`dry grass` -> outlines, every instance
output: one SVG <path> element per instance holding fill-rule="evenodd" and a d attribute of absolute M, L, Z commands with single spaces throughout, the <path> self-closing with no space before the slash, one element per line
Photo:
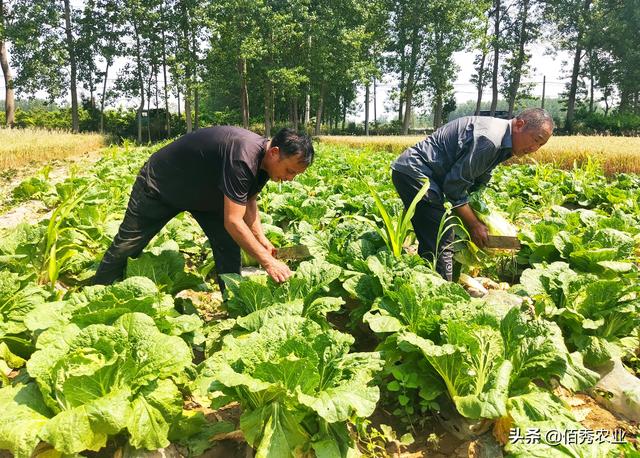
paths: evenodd
<path fill-rule="evenodd" d="M 535 161 L 555 164 L 564 168 L 571 168 L 574 162 L 581 163 L 585 161 L 590 157 L 601 163 L 606 174 L 611 174 L 623 172 L 640 173 L 640 137 L 583 136 L 557 136 L 551 138 L 548 144 L 532 155 L 522 159 L 517 162 L 530 162 Z M 352 136 L 323 136 L 318 138 L 322 143 L 348 146 L 354 148 L 370 148 L 399 154 L 406 148 L 413 145 L 424 138 L 424 136 L 380 136 L 376 137 Z"/>
<path fill-rule="evenodd" d="M 44 162 L 54 159 L 60 159 L 99 149 L 105 146 L 105 138 L 98 134 L 72 134 L 68 132 L 36 129 L 12 129 L 0 128 L 0 170 L 5 170 L 26 165 L 33 162 Z"/>
<path fill-rule="evenodd" d="M 579 164 L 585 162 L 590 158 L 602 164 L 604 172 L 608 175 L 625 172 L 640 174 L 640 137 L 587 136 L 565 136 L 561 137 L 552 137 L 546 145 L 531 156 L 523 158 L 518 162 L 529 162 L 533 161 L 553 163 L 562 168 L 571 168 L 575 162 Z"/>

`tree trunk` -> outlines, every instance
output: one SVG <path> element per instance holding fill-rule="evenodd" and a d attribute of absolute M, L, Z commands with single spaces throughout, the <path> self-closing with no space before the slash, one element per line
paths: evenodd
<path fill-rule="evenodd" d="M 572 69 L 572 73 L 567 105 L 567 112 L 566 116 L 565 127 L 568 133 L 573 133 L 573 125 L 575 113 L 575 106 L 578 81 L 580 70 L 580 63 L 582 56 L 583 46 L 582 42 L 583 32 L 584 34 L 583 27 L 579 25 L 576 40 L 576 47 Z M 582 13 L 586 19 L 591 1 L 592 0 L 585 0 Z"/>
<path fill-rule="evenodd" d="M 265 137 L 270 137 L 272 124 L 271 119 L 272 114 L 271 103 L 272 99 L 271 95 L 272 89 L 272 82 L 268 78 L 265 84 L 264 107 L 264 117 Z"/>
<path fill-rule="evenodd" d="M 240 93 L 241 105 L 242 121 L 244 129 L 248 129 L 249 125 L 249 107 L 248 94 L 246 72 L 246 58 L 238 58 L 238 69 L 240 80 Z"/>
<path fill-rule="evenodd" d="M 412 101 L 413 90 L 412 83 L 408 82 L 405 89 L 405 94 L 406 98 L 405 103 L 405 110 L 403 123 L 402 130 L 402 135 L 407 135 L 409 128 L 411 119 Z"/>
<path fill-rule="evenodd" d="M 298 102 L 298 97 L 294 97 L 293 100 L 293 127 L 295 131 L 298 131 L 299 127 L 299 123 Z"/>
<path fill-rule="evenodd" d="M 405 85 L 404 81 L 405 77 L 405 55 L 403 50 L 401 57 L 401 72 L 399 84 L 399 96 L 398 119 L 399 121 L 403 121 L 403 104 L 405 97 L 404 93 L 405 89 Z"/>
<path fill-rule="evenodd" d="M 373 80 L 373 104 L 374 122 L 374 126 L 376 130 L 376 135 L 377 133 L 377 111 L 376 107 L 377 103 L 377 97 L 376 92 L 377 94 L 377 83 L 375 77 Z"/>
<path fill-rule="evenodd" d="M 412 38 L 412 46 L 409 67 L 409 72 L 405 86 L 404 92 L 405 94 L 405 109 L 402 130 L 403 135 L 408 135 L 409 126 L 411 119 L 412 99 L 416 77 L 416 71 L 418 47 L 417 40 L 418 40 L 417 31 L 414 30 Z"/>
<path fill-rule="evenodd" d="M 13 127 L 15 120 L 15 101 L 13 83 L 13 79 L 8 61 L 8 52 L 4 41 L 0 41 L 0 64 L 3 70 L 5 85 L 5 122 L 8 127 Z M 2 8 L 2 4 L 0 2 L 0 9 Z M 0 20 L 2 20 L 1 15 Z"/>
<path fill-rule="evenodd" d="M 180 121 L 181 117 L 181 106 L 180 93 L 180 89 L 178 85 L 176 85 L 177 99 L 178 118 Z"/>
<path fill-rule="evenodd" d="M 105 71 L 103 86 L 103 89 L 101 97 L 100 120 L 100 133 L 104 133 L 104 109 L 106 94 L 106 90 L 108 78 L 108 74 L 110 65 L 110 61 L 108 59 Z"/>
<path fill-rule="evenodd" d="M 589 95 L 590 93 L 589 104 L 589 113 L 593 113 L 594 109 L 594 77 L 592 72 L 590 75 L 590 88 Z"/>
<path fill-rule="evenodd" d="M 185 81 L 184 104 L 184 108 L 186 125 L 186 129 L 187 133 L 191 133 L 193 129 L 192 122 L 191 91 L 191 87 L 190 78 L 191 78 L 190 73 L 186 75 Z M 186 66 L 188 69 L 189 65 Z"/>
<path fill-rule="evenodd" d="M 168 101 L 168 86 L 167 69 L 166 46 L 166 41 L 165 28 L 161 26 L 162 30 L 161 34 L 162 42 L 162 56 L 163 78 L 164 87 L 163 87 L 165 107 L 165 129 L 167 133 L 167 137 L 171 139 L 171 122 Z M 164 10 L 161 5 L 161 11 L 162 21 L 164 25 Z"/>
<path fill-rule="evenodd" d="M 436 129 L 442 126 L 443 118 L 443 98 L 441 94 L 437 92 L 434 102 L 434 108 L 433 106 L 434 113 L 434 123 L 433 127 Z"/>
<path fill-rule="evenodd" d="M 144 109 L 145 103 L 144 87 L 144 83 L 142 75 L 142 70 L 140 42 L 140 37 L 135 19 L 133 23 L 134 28 L 134 32 L 136 41 L 136 57 L 138 78 L 138 82 L 140 90 L 140 104 L 137 113 L 138 124 L 138 128 L 137 139 L 139 144 L 143 143 L 142 142 L 142 113 Z"/>
<path fill-rule="evenodd" d="M 487 53 L 483 51 L 483 52 L 478 73 L 477 94 L 476 108 L 473 115 L 478 116 L 481 109 L 482 100 L 484 84 L 484 75 L 485 69 L 484 69 Z"/>
<path fill-rule="evenodd" d="M 483 44 L 482 48 L 481 61 L 478 70 L 478 79 L 476 87 L 477 89 L 477 96 L 476 107 L 474 113 L 475 116 L 478 116 L 481 109 L 482 98 L 483 96 L 483 91 L 485 84 L 485 70 L 486 60 L 488 52 L 488 48 Z M 488 32 L 489 24 L 489 17 L 487 17 L 485 23 L 483 37 L 486 38 Z"/>
<path fill-rule="evenodd" d="M 310 90 L 310 85 L 307 89 L 307 92 L 305 98 L 305 106 L 304 111 L 305 109 L 304 118 L 304 125 L 305 129 L 306 129 L 310 122 L 311 101 Z"/>
<path fill-rule="evenodd" d="M 315 134 L 316 136 L 320 135 L 321 126 L 323 110 L 324 99 L 325 87 L 324 81 L 321 86 L 316 113 L 316 117 Z"/>
<path fill-rule="evenodd" d="M 152 75 L 149 75 L 149 77 L 147 87 L 147 132 L 148 144 L 150 144 L 152 140 L 151 137 L 151 115 L 150 111 L 151 101 L 151 89 Z"/>
<path fill-rule="evenodd" d="M 525 56 L 525 45 L 527 41 L 527 31 L 526 27 L 528 15 L 528 8 L 529 0 L 523 0 L 522 5 L 521 28 L 520 27 L 518 52 L 514 66 L 515 75 L 510 88 L 509 94 L 508 115 L 510 119 L 513 115 L 517 95 L 519 88 Z"/>
<path fill-rule="evenodd" d="M 158 69 L 155 65 L 153 68 L 154 80 L 154 89 L 155 87 L 154 94 L 154 109 L 157 111 L 159 107 L 158 99 L 159 95 L 159 86 L 158 73 Z"/>
<path fill-rule="evenodd" d="M 193 131 L 192 121 L 192 109 L 191 105 L 192 89 L 192 62 L 188 59 L 190 61 L 184 62 L 185 70 L 185 80 L 184 103 L 186 126 L 187 134 Z M 183 31 L 183 43 L 185 54 L 187 57 L 192 55 L 189 46 L 189 21 L 188 12 L 185 3 L 181 2 L 183 17 L 183 23 L 182 27 Z"/>
<path fill-rule="evenodd" d="M 4 39 L 0 39 L 0 66 L 3 72 L 5 84 L 5 122 L 7 126 L 12 128 L 15 122 L 15 99 L 13 83 L 13 77 L 10 69 L 8 51 Z M 7 13 L 5 10 L 4 0 L 0 0 L 0 25 L 4 28 L 5 20 Z"/>
<path fill-rule="evenodd" d="M 78 103 L 77 96 L 77 66 L 73 36 L 71 26 L 71 21 L 70 0 L 64 0 L 65 14 L 66 43 L 70 61 L 70 82 L 72 125 L 72 132 L 79 133 Z"/>
<path fill-rule="evenodd" d="M 495 0 L 495 11 L 494 34 L 494 54 L 493 61 L 492 84 L 492 100 L 490 110 L 490 115 L 494 116 L 496 111 L 498 99 L 498 75 L 499 57 L 500 19 L 500 0 Z"/>
<path fill-rule="evenodd" d="M 343 96 L 342 114 L 341 118 L 342 122 L 342 131 L 344 134 L 346 127 L 346 120 L 347 108 L 347 104 L 346 97 Z M 337 118 L 336 120 L 336 129 L 337 127 Z"/>
<path fill-rule="evenodd" d="M 200 107 L 199 106 L 199 89 L 197 83 L 194 88 L 194 130 L 198 130 L 199 128 Z"/>
<path fill-rule="evenodd" d="M 192 77 L 194 100 L 194 130 L 198 130 L 199 128 L 200 109 L 199 102 L 199 85 L 198 78 L 199 62 L 197 52 L 196 39 L 196 35 L 193 30 L 191 36 L 192 41 L 191 54 L 192 58 L 192 62 L 193 68 Z"/>
<path fill-rule="evenodd" d="M 578 34 L 578 43 L 576 47 L 573 64 L 571 80 L 567 104 L 567 111 L 565 125 L 566 130 L 570 133 L 573 133 L 573 125 L 575 109 L 575 104 L 580 63 L 582 52 L 582 48 L 580 44 L 582 35 L 580 31 Z"/>
<path fill-rule="evenodd" d="M 369 105 L 370 91 L 370 87 L 369 83 L 366 84 L 365 99 L 365 119 L 364 123 L 365 131 L 365 135 L 368 136 L 369 134 Z"/>

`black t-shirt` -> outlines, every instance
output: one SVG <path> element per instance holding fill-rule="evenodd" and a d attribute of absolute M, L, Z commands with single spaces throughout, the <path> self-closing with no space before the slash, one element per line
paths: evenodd
<path fill-rule="evenodd" d="M 147 185 L 159 194 L 164 201 L 182 210 L 189 210 L 223 212 L 225 195 L 237 203 L 244 204 L 264 187 L 269 178 L 268 174 L 259 167 L 264 157 L 267 139 L 242 128 L 227 126 L 217 126 L 201 129 L 183 136 L 154 153 L 148 161 L 147 174 Z"/>

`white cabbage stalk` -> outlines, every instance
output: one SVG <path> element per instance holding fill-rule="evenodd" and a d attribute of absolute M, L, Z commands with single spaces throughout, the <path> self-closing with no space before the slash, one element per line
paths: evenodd
<path fill-rule="evenodd" d="M 517 228 L 511 223 L 499 212 L 495 210 L 488 214 L 478 214 L 478 218 L 487 226 L 490 235 L 513 236 L 513 237 L 517 236 Z"/>

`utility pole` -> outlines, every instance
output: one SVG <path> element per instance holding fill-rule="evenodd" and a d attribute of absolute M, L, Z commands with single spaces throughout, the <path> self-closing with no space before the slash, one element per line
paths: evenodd
<path fill-rule="evenodd" d="M 546 75 L 543 75 L 543 84 L 542 93 L 541 108 L 544 109 L 545 103 L 546 82 Z"/>

